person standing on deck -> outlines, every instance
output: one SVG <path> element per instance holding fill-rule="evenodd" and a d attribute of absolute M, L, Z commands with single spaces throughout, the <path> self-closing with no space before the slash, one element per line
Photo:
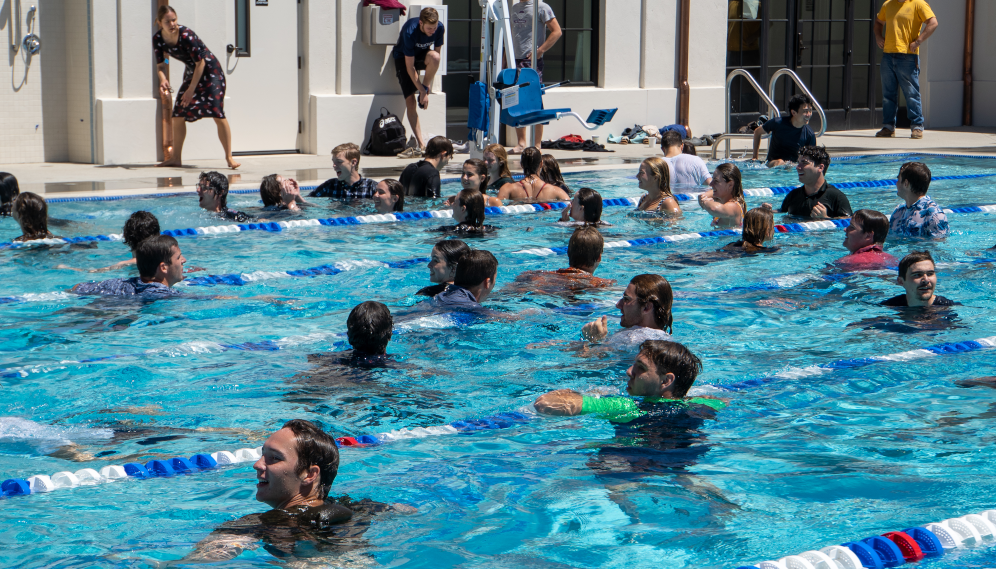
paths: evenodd
<path fill-rule="evenodd" d="M 407 113 L 418 148 L 409 148 L 397 156 L 401 158 L 421 158 L 425 145 L 416 108 L 428 109 L 430 89 L 441 62 L 441 52 L 445 36 L 445 26 L 439 22 L 438 12 L 430 6 L 422 9 L 418 19 L 409 19 L 403 26 L 397 43 L 392 53 L 395 62 L 396 72 L 407 107 Z M 419 80 L 419 70 L 425 70 L 424 81 Z"/>
<path fill-rule="evenodd" d="M 543 26 L 538 26 L 538 41 L 542 43 L 536 47 L 536 69 L 540 82 L 543 83 L 543 55 L 553 47 L 563 34 L 552 8 L 541 0 L 535 9 L 532 0 L 521 0 L 511 7 L 511 22 L 514 57 L 518 69 L 532 67 L 532 57 L 534 25 L 533 19 L 534 9 L 538 10 L 538 17 Z M 516 129 L 517 139 L 517 146 L 512 150 L 512 154 L 520 154 L 527 145 L 526 128 L 520 127 Z M 540 150 L 543 131 L 543 125 L 536 125 L 535 147 Z"/>
<path fill-rule="evenodd" d="M 898 89 L 902 88 L 907 104 L 907 114 L 911 124 L 911 139 L 922 139 L 924 122 L 919 85 L 919 48 L 936 30 L 938 21 L 926 0 L 885 0 L 874 24 L 874 31 L 878 47 L 884 51 L 880 67 L 883 95 L 883 127 L 875 137 L 894 137 L 898 110 Z"/>

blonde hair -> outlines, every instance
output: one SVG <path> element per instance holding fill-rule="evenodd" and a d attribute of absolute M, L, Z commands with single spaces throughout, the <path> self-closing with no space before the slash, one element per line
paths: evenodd
<path fill-rule="evenodd" d="M 511 178 L 512 175 L 508 165 L 508 156 L 505 148 L 500 144 L 495 143 L 490 145 L 485 148 L 484 152 L 487 153 L 489 152 L 495 155 L 501 166 L 499 178 L 504 177 Z"/>
<path fill-rule="evenodd" d="M 643 163 L 649 167 L 653 175 L 659 179 L 659 190 L 665 198 L 673 198 L 670 185 L 670 168 L 668 163 L 661 157 L 652 157 L 644 160 Z"/>
<path fill-rule="evenodd" d="M 434 8 L 426 7 L 421 10 L 419 18 L 420 22 L 426 24 L 433 24 L 438 23 L 439 19 L 438 12 Z"/>
<path fill-rule="evenodd" d="M 331 153 L 333 157 L 341 153 L 344 154 L 345 160 L 356 160 L 358 167 L 361 156 L 359 146 L 351 142 L 347 142 L 334 147 Z"/>

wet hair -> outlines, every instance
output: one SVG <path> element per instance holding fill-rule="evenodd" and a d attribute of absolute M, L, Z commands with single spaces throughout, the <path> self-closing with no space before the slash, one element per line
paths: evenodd
<path fill-rule="evenodd" d="M 124 242 L 133 252 L 141 242 L 150 237 L 160 234 L 161 230 L 157 218 L 151 213 L 147 211 L 136 211 L 129 217 L 124 226 L 122 234 Z"/>
<path fill-rule="evenodd" d="M 791 117 L 792 112 L 798 112 L 801 107 L 805 105 L 813 106 L 812 100 L 807 96 L 803 94 L 797 94 L 789 99 L 788 108 Z"/>
<path fill-rule="evenodd" d="M 676 130 L 669 130 L 664 132 L 662 138 L 662 147 L 666 149 L 673 147 L 680 146 L 683 144 L 681 134 Z"/>
<path fill-rule="evenodd" d="M 51 238 L 52 234 L 48 230 L 47 204 L 42 197 L 31 192 L 19 193 L 12 203 L 12 212 L 16 214 L 23 235 L 18 240 L 25 241 L 39 239 Z"/>
<path fill-rule="evenodd" d="M 490 145 L 485 148 L 484 152 L 487 153 L 489 152 L 495 155 L 500 165 L 500 170 L 499 177 L 507 177 L 511 179 L 512 175 L 508 165 L 508 157 L 507 152 L 504 147 L 500 144 L 495 143 Z"/>
<path fill-rule="evenodd" d="M 659 192 L 666 198 L 673 197 L 670 185 L 670 166 L 662 157 L 650 157 L 643 161 L 650 169 L 653 176 L 657 177 L 659 181 Z"/>
<path fill-rule="evenodd" d="M 591 269 L 600 260 L 604 245 L 604 239 L 598 229 L 590 225 L 585 225 L 576 229 L 570 238 L 567 251 L 570 268 Z"/>
<path fill-rule="evenodd" d="M 421 10 L 419 17 L 420 22 L 426 24 L 434 24 L 439 22 L 439 18 L 438 13 L 435 9 L 430 7 L 426 7 Z"/>
<path fill-rule="evenodd" d="M 424 156 L 427 158 L 437 158 L 444 154 L 447 154 L 453 157 L 454 151 L 452 143 L 446 137 L 438 136 L 429 140 L 425 148 Z"/>
<path fill-rule="evenodd" d="M 644 355 L 655 364 L 659 378 L 670 372 L 676 376 L 671 389 L 673 397 L 678 398 L 685 397 L 702 368 L 701 360 L 680 343 L 664 340 L 646 340 L 640 346 L 640 354 Z"/>
<path fill-rule="evenodd" d="M 724 163 L 717 166 L 716 171 L 723 176 L 725 180 L 734 182 L 732 194 L 734 198 L 738 201 L 745 216 L 747 211 L 742 183 L 742 176 L 738 167 L 732 163 Z"/>
<path fill-rule="evenodd" d="M 162 262 L 170 266 L 174 248 L 179 248 L 179 244 L 174 237 L 166 235 L 155 235 L 142 240 L 134 250 L 137 268 L 141 277 L 148 278 L 153 278 Z"/>
<path fill-rule="evenodd" d="M 483 226 L 485 218 L 485 208 L 484 195 L 480 191 L 469 189 L 463 189 L 457 195 L 461 206 L 466 208 L 466 218 L 463 223 L 476 228 Z"/>
<path fill-rule="evenodd" d="M 823 166 L 822 171 L 825 176 L 831 161 L 829 155 L 824 146 L 806 146 L 799 149 L 799 158 L 805 157 L 812 161 L 817 166 Z"/>
<path fill-rule="evenodd" d="M 0 172 L 0 216 L 10 216 L 13 201 L 20 192 L 18 183 L 15 176 L 7 172 Z"/>
<path fill-rule="evenodd" d="M 542 168 L 543 163 L 542 156 L 539 150 L 532 146 L 525 148 L 521 155 L 521 165 L 523 169 L 524 176 L 528 177 L 532 175 L 539 175 L 539 173 Z"/>
<path fill-rule="evenodd" d="M 327 498 L 339 466 L 339 454 L 337 446 L 333 437 L 311 422 L 303 419 L 295 419 L 285 423 L 281 428 L 289 429 L 294 433 L 296 446 L 295 450 L 298 456 L 297 467 L 297 474 L 303 473 L 313 466 L 318 466 L 320 471 L 319 486 L 319 496 L 323 501 Z"/>
<path fill-rule="evenodd" d="M 261 199 L 264 207 L 279 205 L 281 202 L 280 196 L 281 192 L 280 184 L 277 180 L 278 174 L 272 174 L 264 177 L 261 184 L 260 191 Z"/>
<path fill-rule="evenodd" d="M 216 171 L 210 171 L 208 172 L 202 172 L 199 176 L 199 182 L 206 182 L 208 188 L 212 190 L 218 198 L 222 209 L 227 208 L 227 196 L 229 188 L 229 183 L 226 176 Z"/>
<path fill-rule="evenodd" d="M 584 209 L 584 223 L 597 224 L 600 222 L 600 217 L 602 212 L 603 204 L 602 198 L 596 190 L 589 188 L 581 188 L 577 193 L 578 204 Z"/>
<path fill-rule="evenodd" d="M 913 251 L 908 254 L 900 261 L 898 269 L 899 277 L 905 279 L 907 278 L 907 274 L 910 267 L 915 264 L 924 261 L 929 261 L 933 264 L 935 264 L 934 260 L 929 251 L 924 250 L 922 251 Z"/>
<path fill-rule="evenodd" d="M 453 284 L 466 288 L 473 287 L 480 285 L 487 279 L 496 277 L 498 262 L 494 255 L 488 251 L 475 249 L 470 249 L 459 258 Z"/>
<path fill-rule="evenodd" d="M 348 161 L 353 160 L 357 160 L 357 168 L 358 168 L 361 155 L 360 149 L 358 145 L 352 142 L 348 142 L 339 145 L 333 148 L 331 154 L 333 157 L 341 153 L 344 154 L 344 158 Z"/>
<path fill-rule="evenodd" d="M 653 302 L 655 322 L 666 332 L 671 333 L 673 320 L 672 313 L 673 294 L 670 284 L 664 277 L 654 274 L 641 274 L 633 278 L 630 283 L 634 286 L 638 302 L 642 305 Z"/>
<path fill-rule="evenodd" d="M 457 265 L 461 257 L 466 253 L 472 249 L 464 242 L 460 240 L 441 240 L 435 244 L 434 248 L 441 254 L 447 266 L 453 266 Z"/>
<path fill-rule="evenodd" d="M 899 172 L 899 179 L 908 182 L 911 190 L 915 195 L 922 196 L 927 194 L 932 177 L 930 169 L 924 164 L 920 162 L 907 162 L 902 165 Z"/>
<path fill-rule="evenodd" d="M 480 176 L 482 180 L 478 189 L 482 194 L 486 193 L 487 188 L 490 181 L 487 164 L 482 159 L 469 159 L 464 162 L 464 166 L 470 165 L 474 168 L 476 173 Z"/>
<path fill-rule="evenodd" d="M 688 141 L 684 141 L 682 144 L 682 153 L 692 155 L 697 157 L 697 152 L 696 148 L 692 143 Z"/>
<path fill-rule="evenodd" d="M 388 307 L 380 302 L 372 301 L 365 301 L 352 309 L 347 319 L 347 338 L 349 343 L 355 350 L 373 355 L 384 354 L 390 340 L 393 328 L 393 319 Z"/>
<path fill-rule="evenodd" d="M 398 198 L 394 205 L 393 211 L 398 212 L 404 211 L 404 206 L 405 188 L 398 180 L 392 179 L 385 179 L 381 182 L 385 182 L 391 195 Z"/>
<path fill-rule="evenodd" d="M 744 243 L 762 247 L 764 242 L 772 238 L 774 229 L 773 217 L 773 213 L 771 209 L 758 207 L 750 210 L 745 214 L 743 221 L 742 238 Z"/>
<path fill-rule="evenodd" d="M 544 154 L 542 157 L 542 167 L 539 173 L 540 179 L 549 184 L 560 187 L 571 197 L 572 193 L 564 180 L 558 163 L 555 157 L 549 154 Z"/>
<path fill-rule="evenodd" d="M 170 13 L 177 14 L 174 8 L 168 5 L 164 5 L 159 7 L 155 21 L 158 25 L 166 15 Z"/>
<path fill-rule="evenodd" d="M 861 209 L 856 211 L 852 214 L 852 218 L 859 221 L 861 227 L 864 232 L 872 231 L 875 244 L 882 244 L 886 241 L 890 228 L 889 218 L 882 213 L 874 210 L 866 209 Z"/>

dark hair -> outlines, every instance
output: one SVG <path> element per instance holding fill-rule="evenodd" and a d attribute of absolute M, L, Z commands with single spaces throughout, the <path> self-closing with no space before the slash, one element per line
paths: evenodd
<path fill-rule="evenodd" d="M 277 180 L 278 174 L 273 174 L 263 177 L 260 188 L 260 195 L 264 207 L 274 206 L 281 203 L 280 194 L 281 194 L 280 185 Z"/>
<path fill-rule="evenodd" d="M 208 172 L 202 172 L 199 176 L 199 182 L 206 182 L 208 188 L 212 190 L 219 199 L 221 208 L 227 208 L 227 196 L 229 188 L 229 183 L 226 176 L 216 171 L 210 171 Z"/>
<path fill-rule="evenodd" d="M 600 218 L 602 212 L 603 204 L 602 198 L 596 190 L 589 188 L 581 188 L 577 193 L 578 204 L 584 208 L 584 223 L 599 224 Z"/>
<path fill-rule="evenodd" d="M 764 242 L 772 238 L 774 229 L 773 217 L 773 213 L 771 209 L 758 207 L 750 210 L 746 213 L 743 220 L 742 237 L 744 244 L 750 244 L 759 247 L 763 246 Z"/>
<path fill-rule="evenodd" d="M 924 261 L 929 261 L 934 265 L 934 260 L 929 251 L 924 250 L 922 251 L 913 251 L 908 254 L 900 261 L 898 269 L 900 279 L 901 278 L 906 279 L 909 268 L 915 264 Z"/>
<path fill-rule="evenodd" d="M 585 225 L 576 229 L 569 240 L 568 251 L 569 264 L 571 268 L 590 269 L 600 260 L 604 245 L 604 240 L 598 229 L 591 225 Z"/>
<path fill-rule="evenodd" d="M 176 13 L 175 9 L 168 5 L 164 5 L 159 7 L 155 21 L 157 24 L 162 21 L 163 17 L 169 13 L 177 14 Z"/>
<path fill-rule="evenodd" d="M 789 115 L 791 116 L 792 112 L 798 112 L 801 107 L 805 105 L 813 106 L 813 102 L 807 95 L 801 94 L 797 94 L 790 98 L 788 103 Z"/>
<path fill-rule="evenodd" d="M 10 216 L 13 200 L 20 194 L 19 186 L 16 177 L 7 172 L 0 172 L 0 215 L 5 216 Z"/>
<path fill-rule="evenodd" d="M 727 162 L 717 166 L 716 171 L 728 181 L 734 181 L 734 186 L 732 193 L 733 197 L 738 201 L 745 216 L 747 211 L 742 183 L 742 176 L 740 170 L 735 164 Z"/>
<path fill-rule="evenodd" d="M 162 262 L 170 266 L 174 248 L 179 248 L 178 243 L 174 237 L 166 235 L 156 235 L 142 240 L 134 250 L 137 268 L 141 277 L 148 278 L 153 278 Z"/>
<path fill-rule="evenodd" d="M 466 208 L 466 218 L 463 223 L 476 228 L 483 226 L 485 219 L 485 209 L 484 194 L 477 190 L 465 189 L 456 194 L 461 206 Z"/>
<path fill-rule="evenodd" d="M 539 150 L 532 146 L 525 148 L 522 152 L 520 160 L 524 175 L 526 177 L 533 175 L 539 175 L 539 173 L 542 168 L 543 163 L 542 156 Z"/>
<path fill-rule="evenodd" d="M 380 302 L 372 301 L 366 301 L 353 308 L 347 319 L 347 339 L 351 346 L 356 350 L 369 354 L 384 354 L 390 340 L 393 328 L 393 319 L 388 307 Z"/>
<path fill-rule="evenodd" d="M 571 192 L 563 177 L 558 163 L 555 157 L 549 154 L 544 154 L 542 157 L 542 167 L 539 174 L 541 180 L 549 184 L 562 188 L 570 196 Z"/>
<path fill-rule="evenodd" d="M 665 340 L 647 340 L 640 345 L 640 352 L 653 362 L 657 370 L 658 377 L 671 373 L 675 374 L 675 379 L 671 389 L 672 395 L 677 398 L 685 397 L 702 368 L 701 360 L 693 354 L 683 345 L 679 343 Z"/>
<path fill-rule="evenodd" d="M 697 152 L 696 148 L 692 143 L 688 141 L 684 141 L 682 144 L 682 153 L 692 155 L 697 157 Z"/>
<path fill-rule="evenodd" d="M 149 212 L 145 211 L 137 211 L 132 214 L 126 222 L 124 226 L 122 235 L 125 244 L 134 251 L 138 244 L 147 238 L 160 234 L 161 230 L 157 218 Z"/>
<path fill-rule="evenodd" d="M 442 240 L 436 243 L 434 247 L 443 257 L 447 266 L 458 265 L 460 258 L 466 253 L 472 249 L 462 240 Z"/>
<path fill-rule="evenodd" d="M 282 427 L 290 430 L 295 434 L 296 451 L 298 456 L 297 475 L 317 465 L 320 471 L 319 486 L 319 496 L 322 500 L 326 499 L 337 474 L 339 463 L 339 452 L 334 438 L 309 420 L 295 419 L 285 423 Z"/>
<path fill-rule="evenodd" d="M 471 165 L 482 180 L 478 188 L 481 194 L 485 194 L 490 180 L 487 164 L 482 159 L 469 159 L 464 162 L 464 165 Z"/>
<path fill-rule="evenodd" d="M 852 214 L 852 218 L 859 221 L 863 232 L 873 232 L 874 243 L 881 244 L 886 241 L 890 228 L 889 218 L 882 213 L 874 210 L 866 209 L 861 209 L 856 211 Z"/>
<path fill-rule="evenodd" d="M 662 140 L 662 147 L 666 149 L 672 147 L 679 146 L 683 144 L 681 134 L 675 130 L 668 130 L 663 133 Z"/>
<path fill-rule="evenodd" d="M 488 251 L 475 249 L 470 249 L 459 258 L 453 284 L 466 288 L 478 286 L 489 278 L 495 278 L 497 272 L 498 262 L 494 255 Z"/>
<path fill-rule="evenodd" d="M 385 179 L 381 181 L 386 183 L 390 194 L 398 198 L 394 205 L 393 211 L 399 212 L 404 211 L 404 206 L 405 188 L 398 180 L 392 179 Z"/>
<path fill-rule="evenodd" d="M 448 138 L 442 136 L 438 136 L 429 140 L 425 148 L 424 156 L 427 158 L 436 158 L 444 154 L 453 155 L 454 153 L 453 145 Z"/>
<path fill-rule="evenodd" d="M 47 204 L 42 197 L 31 192 L 19 193 L 12 203 L 12 212 L 17 213 L 17 218 L 23 234 L 19 239 L 25 241 L 37 239 L 51 238 L 52 234 L 47 229 Z"/>
<path fill-rule="evenodd" d="M 907 162 L 901 166 L 898 179 L 908 182 L 911 190 L 915 195 L 922 196 L 927 194 L 932 177 L 930 169 L 925 164 L 918 162 Z"/>
<path fill-rule="evenodd" d="M 673 320 L 671 309 L 673 301 L 673 294 L 670 284 L 664 277 L 654 274 L 642 274 L 634 277 L 630 283 L 634 286 L 638 302 L 642 305 L 653 302 L 655 321 L 665 332 L 671 333 Z"/>
<path fill-rule="evenodd" d="M 823 166 L 822 172 L 825 176 L 831 161 L 829 155 L 824 146 L 806 146 L 801 148 L 800 149 L 798 155 L 800 159 L 804 157 L 809 159 L 817 166 Z"/>

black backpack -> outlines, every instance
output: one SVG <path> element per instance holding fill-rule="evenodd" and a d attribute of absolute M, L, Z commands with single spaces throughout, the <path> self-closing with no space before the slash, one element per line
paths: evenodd
<path fill-rule="evenodd" d="M 380 117 L 374 120 L 371 130 L 369 141 L 364 149 L 365 153 L 380 156 L 392 156 L 404 151 L 407 143 L 406 131 L 400 119 L 382 106 Z"/>

